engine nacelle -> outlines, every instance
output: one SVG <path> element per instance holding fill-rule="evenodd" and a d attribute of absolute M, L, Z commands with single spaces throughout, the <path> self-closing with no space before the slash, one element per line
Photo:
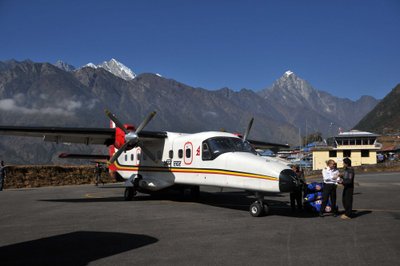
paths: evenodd
<path fill-rule="evenodd" d="M 117 150 L 125 144 L 125 135 L 124 131 L 119 128 L 116 128 L 115 135 L 115 139 L 114 146 Z M 125 124 L 124 123 L 124 127 L 129 131 L 135 131 L 136 129 L 133 125 Z M 133 147 L 126 149 L 128 150 L 132 148 Z"/>
<path fill-rule="evenodd" d="M 116 151 L 114 150 L 117 149 L 118 149 L 124 145 L 125 141 L 125 133 L 120 128 L 116 128 L 114 123 L 111 120 L 110 124 L 110 128 L 115 128 L 115 137 L 114 144 L 109 146 L 109 153 L 110 159 Z M 133 125 L 125 124 L 124 123 L 124 127 L 129 131 L 135 131 L 136 129 Z M 116 165 L 111 164 L 109 167 L 110 171 L 115 171 L 118 169 L 114 166 Z M 132 147 L 128 147 L 127 150 L 133 149 L 132 148 Z M 120 178 L 116 179 L 117 180 Z"/>
<path fill-rule="evenodd" d="M 139 181 L 139 187 L 144 189 L 152 191 L 157 191 L 171 186 L 175 183 L 171 182 L 166 181 L 168 180 L 163 180 L 158 178 L 148 177 L 144 178 Z"/>

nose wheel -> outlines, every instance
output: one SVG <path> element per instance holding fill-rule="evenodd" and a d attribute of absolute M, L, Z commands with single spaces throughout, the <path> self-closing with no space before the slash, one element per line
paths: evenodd
<path fill-rule="evenodd" d="M 252 204 L 251 204 L 249 209 L 251 216 L 256 217 L 260 217 L 269 213 L 269 208 L 267 204 L 256 201 Z"/>
<path fill-rule="evenodd" d="M 250 206 L 249 211 L 252 217 L 260 217 L 269 213 L 269 206 L 265 203 L 264 202 L 264 198 L 261 194 L 257 193 L 255 193 L 257 200 L 253 203 Z"/>

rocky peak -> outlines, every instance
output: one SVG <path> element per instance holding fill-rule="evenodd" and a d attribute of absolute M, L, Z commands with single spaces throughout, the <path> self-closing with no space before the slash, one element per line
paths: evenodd
<path fill-rule="evenodd" d="M 84 67 L 90 67 L 95 69 L 98 68 L 102 68 L 115 75 L 125 80 L 131 80 L 135 78 L 136 74 L 129 68 L 120 62 L 113 58 L 109 61 L 105 61 L 102 63 L 98 65 L 92 64 L 94 63 L 89 63 L 83 66 Z"/>
<path fill-rule="evenodd" d="M 54 65 L 59 68 L 65 71 L 70 72 L 75 70 L 76 68 L 72 65 L 65 62 L 61 60 L 58 60 Z"/>

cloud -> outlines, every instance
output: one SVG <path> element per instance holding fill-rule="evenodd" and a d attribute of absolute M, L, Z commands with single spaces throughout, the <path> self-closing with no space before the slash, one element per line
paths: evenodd
<path fill-rule="evenodd" d="M 216 118 L 218 117 L 218 114 L 216 112 L 210 111 L 206 111 L 205 113 L 204 111 L 202 115 L 205 119 L 205 117 L 209 117 Z"/>
<path fill-rule="evenodd" d="M 75 111 L 83 107 L 84 106 L 81 101 L 71 100 L 64 100 L 60 102 L 56 102 L 55 106 L 41 107 L 27 107 L 18 103 L 22 102 L 23 97 L 22 99 L 21 95 L 17 95 L 12 98 L 0 99 L 0 110 L 9 111 L 25 114 L 45 114 L 58 115 L 71 116 L 75 115 Z M 96 102 L 90 101 L 87 105 L 89 109 L 93 108 Z"/>

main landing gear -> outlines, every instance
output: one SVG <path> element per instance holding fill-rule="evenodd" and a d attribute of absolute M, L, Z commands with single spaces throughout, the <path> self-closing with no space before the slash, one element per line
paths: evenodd
<path fill-rule="evenodd" d="M 257 199 L 254 203 L 251 204 L 249 209 L 250 213 L 253 217 L 260 217 L 269 213 L 269 206 L 265 203 L 264 202 L 264 196 L 261 194 L 257 192 L 256 191 L 255 195 Z"/>
<path fill-rule="evenodd" d="M 125 201 L 129 201 L 133 200 L 133 199 L 137 193 L 134 187 L 126 187 L 124 193 L 124 199 Z"/>
<path fill-rule="evenodd" d="M 126 185 L 124 193 L 124 200 L 127 201 L 131 201 L 135 197 L 137 193 L 137 189 L 139 188 L 139 181 L 143 178 L 139 175 L 133 175 L 126 181 L 125 185 Z"/>

